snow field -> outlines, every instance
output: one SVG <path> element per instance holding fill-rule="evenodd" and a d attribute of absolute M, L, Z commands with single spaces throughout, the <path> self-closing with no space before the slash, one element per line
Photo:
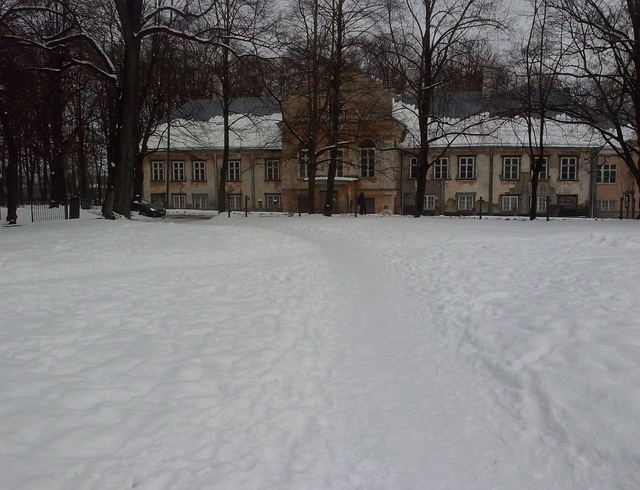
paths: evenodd
<path fill-rule="evenodd" d="M 3 299 L 0 340 L 0 486 L 5 489 L 515 489 L 632 489 L 640 487 L 639 403 L 640 311 L 634 296 L 640 233 L 635 221 L 572 220 L 540 221 L 384 217 L 219 217 L 199 222 L 142 219 L 110 222 L 85 213 L 80 221 L 31 225 L 0 230 L 0 287 Z"/>

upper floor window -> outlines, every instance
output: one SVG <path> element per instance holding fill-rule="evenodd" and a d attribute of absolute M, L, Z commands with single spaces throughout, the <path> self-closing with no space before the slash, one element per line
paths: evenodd
<path fill-rule="evenodd" d="M 503 157 L 502 180 L 519 180 L 520 176 L 520 157 Z"/>
<path fill-rule="evenodd" d="M 361 177 L 370 178 L 375 176 L 375 147 L 363 147 L 360 149 L 361 159 Z"/>
<path fill-rule="evenodd" d="M 418 175 L 418 167 L 417 158 L 415 157 L 410 158 L 409 174 L 409 178 L 412 179 L 417 179 Z"/>
<path fill-rule="evenodd" d="M 203 161 L 193 161 L 192 163 L 193 177 L 193 181 L 206 181 L 206 177 L 205 162 Z"/>
<path fill-rule="evenodd" d="M 228 162 L 228 174 L 227 181 L 240 181 L 241 179 L 240 161 L 234 160 Z"/>
<path fill-rule="evenodd" d="M 443 157 L 435 160 L 434 165 L 434 179 L 449 179 L 449 161 L 447 157 Z"/>
<path fill-rule="evenodd" d="M 577 180 L 578 176 L 578 161 L 577 157 L 573 156 L 565 156 L 560 158 L 560 180 Z"/>
<path fill-rule="evenodd" d="M 538 176 L 539 180 L 546 180 L 549 178 L 548 167 L 548 158 L 543 156 L 542 160 L 542 164 L 540 168 L 540 171 Z M 538 160 L 537 157 L 536 160 Z"/>
<path fill-rule="evenodd" d="M 337 160 L 336 177 L 344 177 L 344 153 L 343 149 L 338 149 L 337 152 Z"/>
<path fill-rule="evenodd" d="M 164 172 L 164 161 L 152 161 L 151 170 L 151 181 L 165 181 Z"/>
<path fill-rule="evenodd" d="M 597 183 L 616 183 L 617 177 L 617 164 L 604 164 L 599 167 L 597 175 Z"/>
<path fill-rule="evenodd" d="M 172 180 L 177 181 L 185 181 L 185 165 L 184 161 L 172 161 Z"/>
<path fill-rule="evenodd" d="M 280 180 L 280 161 L 276 159 L 272 159 L 270 160 L 266 160 L 265 165 L 265 170 L 266 174 L 265 176 L 266 180 Z"/>
<path fill-rule="evenodd" d="M 309 164 L 310 166 L 309 149 L 303 149 L 299 151 L 298 162 L 298 178 L 305 179 L 309 177 Z"/>
<path fill-rule="evenodd" d="M 475 179 L 475 157 L 471 156 L 464 156 L 458 158 L 458 179 L 467 180 Z"/>

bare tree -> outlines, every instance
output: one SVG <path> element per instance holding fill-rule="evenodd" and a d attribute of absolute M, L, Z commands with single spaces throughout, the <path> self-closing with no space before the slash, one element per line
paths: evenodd
<path fill-rule="evenodd" d="M 536 218 L 538 189 L 541 172 L 545 166 L 545 152 L 547 121 L 553 117 L 555 110 L 564 105 L 566 101 L 562 99 L 560 89 L 560 79 L 565 59 L 565 47 L 561 18 L 554 16 L 548 0 L 530 0 L 530 26 L 523 38 L 521 46 L 513 60 L 515 70 L 514 85 L 510 91 L 509 101 L 513 103 L 509 108 L 511 116 L 524 118 L 527 129 L 525 145 L 530 162 L 531 199 L 529 217 L 532 221 Z"/>
<path fill-rule="evenodd" d="M 640 190 L 640 167 L 638 162 L 640 155 L 640 49 L 640 4 L 635 0 L 554 0 L 553 5 L 566 21 L 566 30 L 569 40 L 571 62 L 566 67 L 565 74 L 574 81 L 571 85 L 572 104 L 565 111 L 590 126 L 599 133 L 608 146 L 624 161 Z"/>
<path fill-rule="evenodd" d="M 427 174 L 433 162 L 430 158 L 430 150 L 433 142 L 448 135 L 442 120 L 434 114 L 434 96 L 446 88 L 447 76 L 455 72 L 456 65 L 469 58 L 468 54 L 482 44 L 489 31 L 504 26 L 497 3 L 493 0 L 388 0 L 387 5 L 388 22 L 387 43 L 392 50 L 387 57 L 409 95 L 415 99 L 415 107 L 418 123 L 417 186 L 415 208 L 416 218 L 423 213 Z"/>

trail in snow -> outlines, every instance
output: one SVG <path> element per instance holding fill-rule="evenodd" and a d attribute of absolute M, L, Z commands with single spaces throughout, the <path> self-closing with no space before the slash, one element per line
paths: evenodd
<path fill-rule="evenodd" d="M 115 221 L 98 220 L 32 225 L 1 231 L 0 280 L 4 308 L 0 326 L 0 483 L 2 489 L 287 489 L 512 489 L 551 490 L 640 487 L 640 333 L 634 284 L 639 274 L 640 231 L 635 222 L 569 220 L 532 223 L 526 221 L 386 218 L 263 217 L 255 216 L 177 224 L 165 220 Z"/>

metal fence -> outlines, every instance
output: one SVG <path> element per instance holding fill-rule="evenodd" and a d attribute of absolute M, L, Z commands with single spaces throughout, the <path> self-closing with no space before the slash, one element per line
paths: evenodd
<path fill-rule="evenodd" d="M 62 220 L 69 219 L 69 208 L 68 204 L 38 203 L 31 203 L 31 214 L 32 222 L 41 222 Z"/>

